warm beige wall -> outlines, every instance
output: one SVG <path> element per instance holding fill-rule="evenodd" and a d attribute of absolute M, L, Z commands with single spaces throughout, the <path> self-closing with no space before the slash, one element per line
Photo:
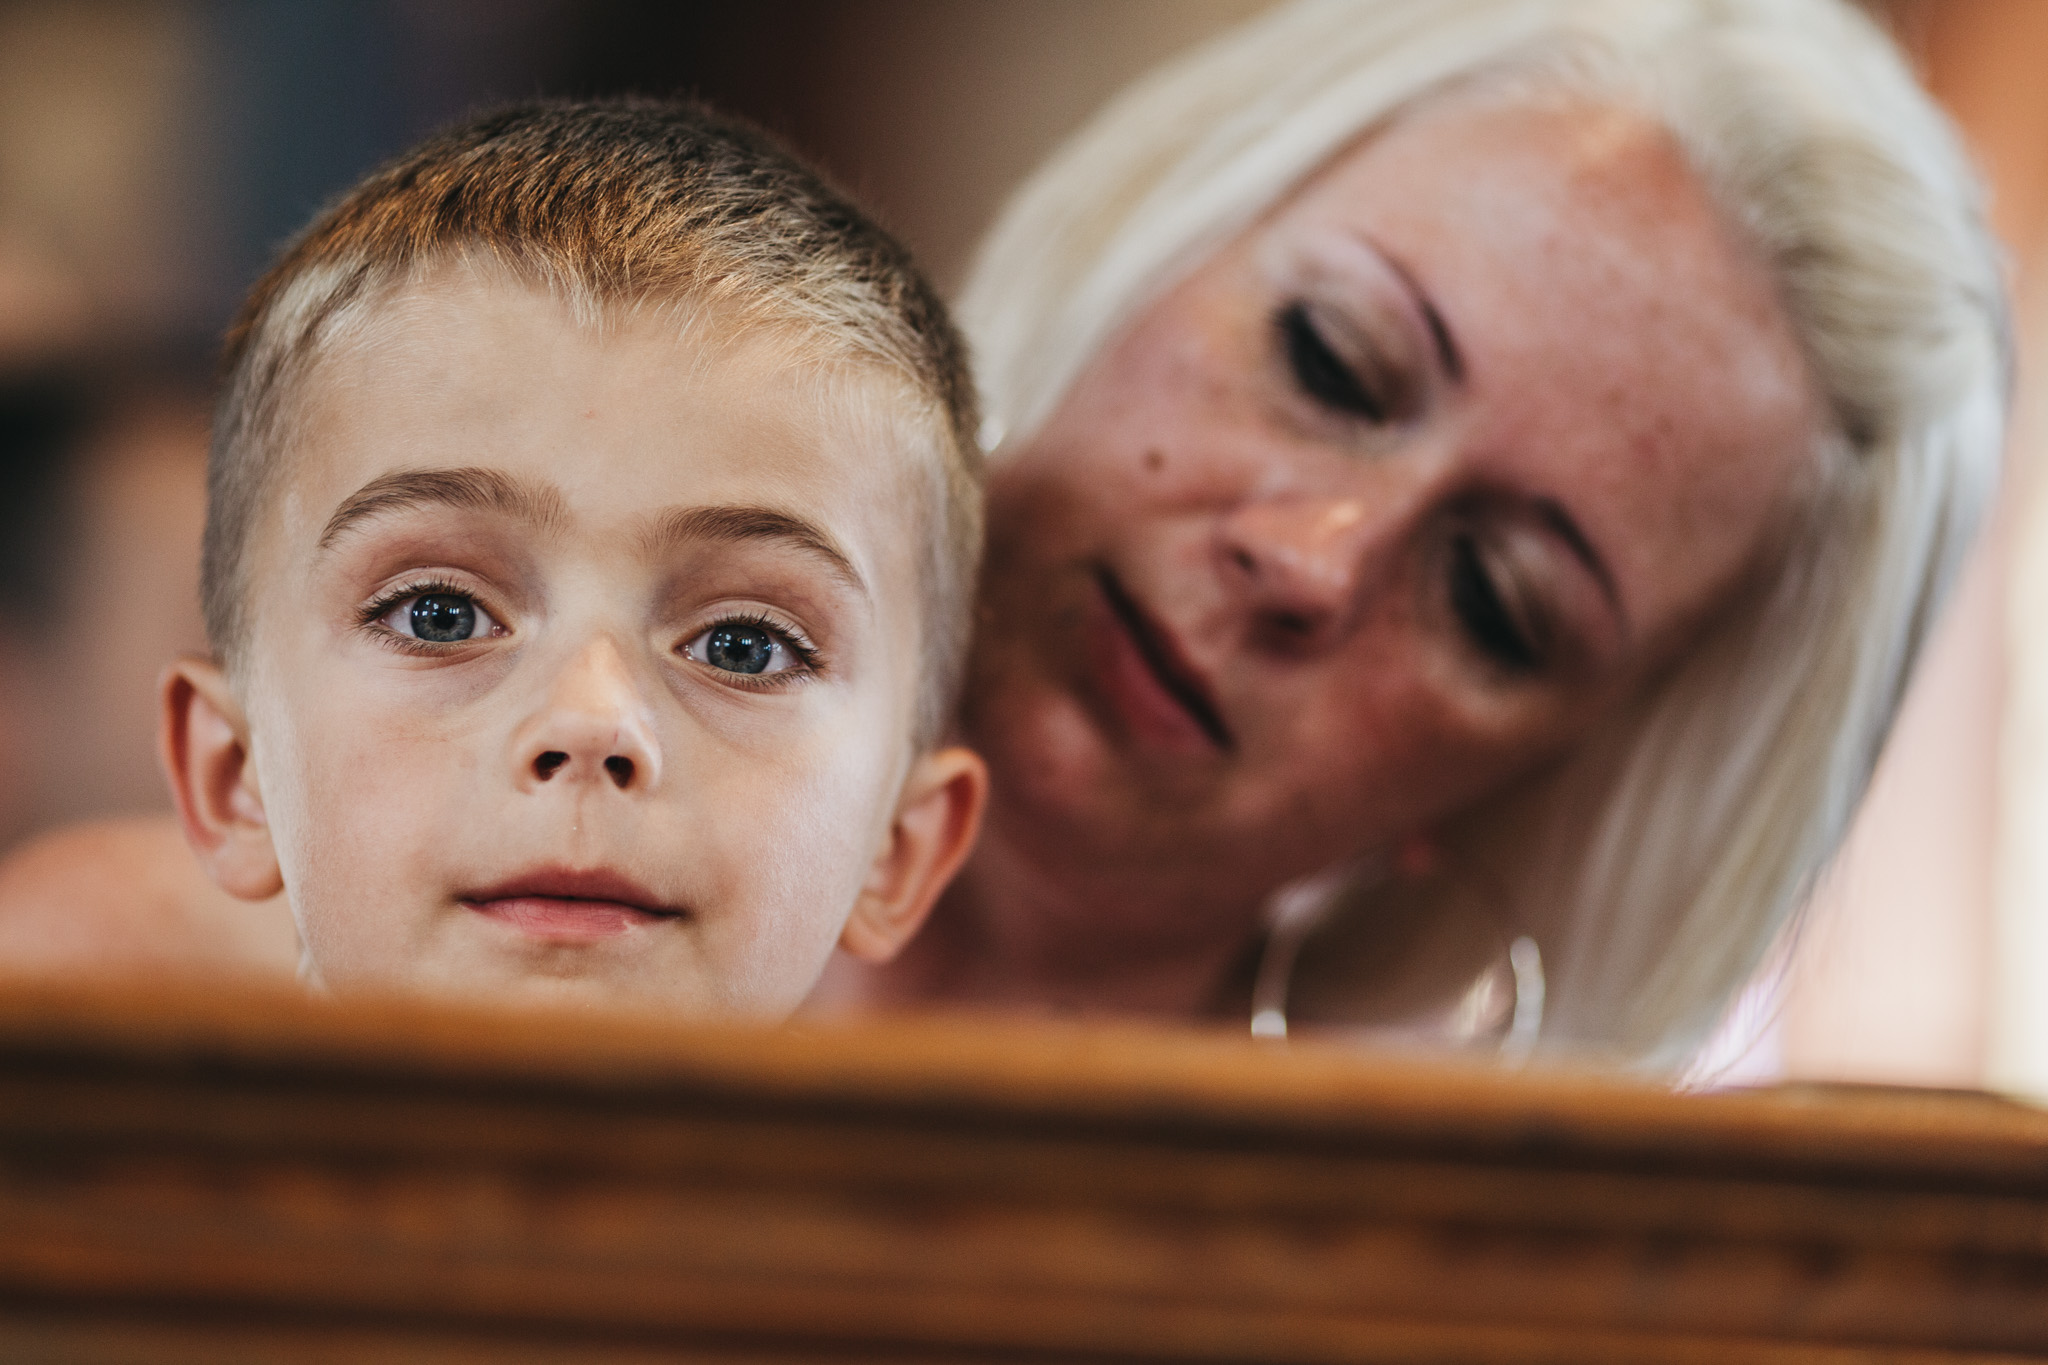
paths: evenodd
<path fill-rule="evenodd" d="M 2048 664 L 2008 653 L 2008 639 L 2032 642 L 2031 611 L 2014 616 L 2008 596 L 2016 540 L 2034 547 L 2048 531 L 2032 469 L 2042 443 L 2047 320 L 2034 298 L 2048 237 L 2048 10 L 2040 0 L 1911 0 L 1883 7 L 1967 138 L 1992 187 L 1993 222 L 2019 265 L 2020 400 L 2003 499 L 1930 648 L 1845 850 L 1815 900 L 1806 938 L 1796 953 L 1782 1025 L 1783 1067 L 1793 1077 L 1958 1085 L 1984 1082 L 1989 1054 L 2010 1048 L 2014 1025 L 1999 1029 L 2000 999 L 2032 998 L 2048 980 L 2048 959 L 2021 961 L 2012 925 L 2030 925 L 2048 905 L 2048 867 L 2033 871 L 2032 845 L 2044 834 L 2021 809 L 2043 806 L 2048 784 L 2048 743 L 2014 746 L 2047 724 Z"/>
<path fill-rule="evenodd" d="M 948 290 L 958 284 L 975 243 L 1015 184 L 1113 94 L 1155 63 L 1271 6 L 1273 0 L 1038 0 L 1027 3 L 963 4 L 955 0 L 873 0 L 850 11 L 837 40 L 832 89 L 822 101 L 834 120 L 805 139 L 828 162 L 851 168 L 856 190 L 877 207 Z"/>
<path fill-rule="evenodd" d="M 0 4 L 0 359 L 95 326 L 124 330 L 158 322 L 184 299 L 183 245 L 192 207 L 184 145 L 193 110 L 197 35 L 189 6 L 114 0 L 77 0 L 64 4 Z"/>

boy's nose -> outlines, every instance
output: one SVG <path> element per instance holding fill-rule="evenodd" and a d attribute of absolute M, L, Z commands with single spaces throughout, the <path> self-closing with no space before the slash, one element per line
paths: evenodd
<path fill-rule="evenodd" d="M 514 748 L 517 782 L 524 790 L 537 790 L 544 784 L 600 784 L 631 792 L 650 790 L 660 781 L 661 759 L 650 716 L 623 656 L 609 639 L 598 638 L 584 647 L 555 680 L 538 711 L 520 726 Z"/>

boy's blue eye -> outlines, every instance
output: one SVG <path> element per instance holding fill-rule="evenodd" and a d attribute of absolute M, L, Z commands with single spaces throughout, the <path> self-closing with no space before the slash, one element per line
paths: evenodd
<path fill-rule="evenodd" d="M 420 639 L 436 642 L 452 642 L 470 639 L 474 635 L 478 615 L 474 603 L 467 598 L 446 594 L 425 594 L 414 600 L 410 613 L 413 632 Z"/>
<path fill-rule="evenodd" d="M 799 666 L 802 661 L 797 650 L 781 633 L 767 626 L 744 621 L 729 621 L 718 624 L 691 640 L 683 649 L 686 656 L 723 672 L 753 676 L 780 674 Z"/>
<path fill-rule="evenodd" d="M 757 674 L 765 672 L 774 659 L 777 643 L 765 631 L 751 627 L 721 627 L 709 633 L 706 648 L 707 661 L 715 667 L 736 673 Z"/>
<path fill-rule="evenodd" d="M 399 635 L 430 643 L 456 643 L 503 633 L 502 629 L 483 607 L 467 594 L 446 591 L 421 593 L 396 603 L 382 618 L 383 624 Z"/>

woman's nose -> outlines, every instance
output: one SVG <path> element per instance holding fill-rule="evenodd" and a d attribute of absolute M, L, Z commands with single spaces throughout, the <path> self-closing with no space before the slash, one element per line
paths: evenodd
<path fill-rule="evenodd" d="M 648 708 L 623 655 L 611 640 L 600 637 L 583 646 L 553 681 L 540 706 L 518 729 L 514 747 L 515 779 L 523 790 L 537 791 L 547 784 L 596 785 L 633 793 L 649 791 L 660 782 L 661 759 Z"/>
<path fill-rule="evenodd" d="M 1342 635 L 1355 613 L 1377 529 L 1364 500 L 1355 498 L 1289 498 L 1252 500 L 1228 513 L 1219 526 L 1219 549 L 1226 578 L 1235 582 L 1249 604 L 1254 638 L 1270 646 L 1293 650 L 1313 649 Z"/>

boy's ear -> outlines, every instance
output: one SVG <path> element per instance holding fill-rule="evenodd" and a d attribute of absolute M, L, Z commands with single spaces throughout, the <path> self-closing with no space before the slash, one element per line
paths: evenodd
<path fill-rule="evenodd" d="M 213 880 L 231 895 L 248 900 L 268 899 L 282 890 L 281 874 L 251 760 L 246 718 L 218 664 L 190 656 L 173 664 L 160 678 L 160 753 L 185 836 Z"/>
<path fill-rule="evenodd" d="M 840 947 L 859 960 L 879 964 L 893 958 L 919 929 L 938 898 L 971 850 L 988 797 L 989 779 L 985 762 L 969 749 L 954 747 L 937 750 L 918 759 L 905 783 L 890 830 L 841 935 Z"/>

